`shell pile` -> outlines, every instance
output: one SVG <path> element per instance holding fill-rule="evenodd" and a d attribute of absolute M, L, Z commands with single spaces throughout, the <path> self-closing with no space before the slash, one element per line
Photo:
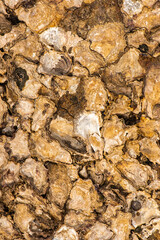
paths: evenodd
<path fill-rule="evenodd" d="M 0 240 L 160 240 L 160 235 L 160 2 L 156 0 L 0 0 Z"/>

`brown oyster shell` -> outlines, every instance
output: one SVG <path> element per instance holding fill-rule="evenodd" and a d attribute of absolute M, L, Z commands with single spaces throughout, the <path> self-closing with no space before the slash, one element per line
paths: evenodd
<path fill-rule="evenodd" d="M 160 15 L 160 5 L 159 0 L 0 0 L 0 7 L 0 240 L 141 240 L 160 240 L 160 234 L 160 83 L 160 29 L 159 25 Z"/>

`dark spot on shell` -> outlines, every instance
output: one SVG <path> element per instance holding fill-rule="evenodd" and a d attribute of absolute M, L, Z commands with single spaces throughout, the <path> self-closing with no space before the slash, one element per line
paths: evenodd
<path fill-rule="evenodd" d="M 140 202 L 136 200 L 132 200 L 131 204 L 131 208 L 135 211 L 137 211 L 141 209 L 141 207 L 142 207 Z"/>
<path fill-rule="evenodd" d="M 20 23 L 20 21 L 14 11 L 8 8 L 6 11 L 7 12 L 6 19 L 11 22 L 12 25 L 16 25 Z"/>
<path fill-rule="evenodd" d="M 141 233 L 142 229 L 141 226 L 139 226 L 135 229 L 135 233 Z"/>
<path fill-rule="evenodd" d="M 142 44 L 138 46 L 140 47 L 138 49 L 143 53 L 147 53 L 148 51 L 148 46 L 146 44 Z"/>
<path fill-rule="evenodd" d="M 128 114 L 123 115 L 119 114 L 118 116 L 119 118 L 124 120 L 126 126 L 127 125 L 131 126 L 137 124 L 140 120 L 140 114 L 137 115 L 132 112 L 131 112 Z"/>
<path fill-rule="evenodd" d="M 35 5 L 36 1 L 37 0 L 24 0 L 22 3 L 22 5 L 23 7 L 28 9 L 33 7 Z"/>
<path fill-rule="evenodd" d="M 20 90 L 22 90 L 25 85 L 26 82 L 29 78 L 27 74 L 26 70 L 20 67 L 18 69 L 17 67 L 13 73 L 13 76 L 14 80 L 16 83 Z"/>
<path fill-rule="evenodd" d="M 84 107 L 85 102 L 84 100 L 80 98 L 79 94 L 77 92 L 77 95 L 71 94 L 66 93 L 66 94 L 61 97 L 58 102 L 57 106 L 58 110 L 58 114 L 62 117 L 64 117 L 70 120 L 80 112 L 81 112 Z M 81 97 L 83 97 L 82 95 L 81 93 Z"/>
<path fill-rule="evenodd" d="M 18 129 L 17 126 L 9 126 L 11 127 L 0 128 L 0 135 L 4 135 L 8 137 L 13 137 L 17 130 Z"/>
<path fill-rule="evenodd" d="M 3 57 L 4 60 L 6 61 L 12 58 L 10 55 L 6 54 L 4 54 Z"/>

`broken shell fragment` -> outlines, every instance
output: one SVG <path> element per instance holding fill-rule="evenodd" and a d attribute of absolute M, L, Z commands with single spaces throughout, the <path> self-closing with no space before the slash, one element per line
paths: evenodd
<path fill-rule="evenodd" d="M 50 101 L 48 98 L 44 97 L 39 97 L 39 98 L 35 100 L 35 108 L 34 112 L 32 116 L 32 129 L 33 131 L 37 131 L 45 126 L 45 125 L 47 118 L 51 117 L 56 110 L 54 102 Z"/>
<path fill-rule="evenodd" d="M 148 168 L 139 164 L 135 162 L 126 161 L 122 161 L 117 164 L 117 167 L 121 174 L 123 174 L 128 181 L 131 182 L 131 183 L 136 189 L 143 188 L 148 185 L 148 181 L 151 177 L 150 172 Z"/>
<path fill-rule="evenodd" d="M 107 95 L 105 90 L 104 85 L 100 79 L 92 77 L 93 78 L 88 78 L 84 79 L 84 86 L 85 98 L 87 102 L 86 103 L 86 107 L 85 109 L 89 111 L 103 111 L 105 108 L 106 103 L 107 99 Z"/>
<path fill-rule="evenodd" d="M 122 122 L 115 116 L 113 116 L 111 120 L 107 120 L 104 124 L 103 129 L 103 136 L 105 144 L 104 151 L 108 152 L 108 153 L 112 151 L 115 146 L 119 146 L 123 144 L 124 144 L 125 141 L 131 139 L 136 139 L 137 137 L 137 130 L 136 126 L 130 127 L 124 127 Z"/>

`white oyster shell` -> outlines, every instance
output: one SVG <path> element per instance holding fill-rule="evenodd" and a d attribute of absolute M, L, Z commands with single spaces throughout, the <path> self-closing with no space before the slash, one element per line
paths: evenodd
<path fill-rule="evenodd" d="M 78 37 L 75 33 L 75 35 L 73 34 L 69 31 L 65 32 L 65 30 L 59 27 L 53 27 L 49 28 L 40 34 L 40 40 L 44 43 L 51 46 L 54 46 L 55 49 L 63 50 L 63 47 L 66 47 L 68 51 L 70 47 L 74 47 L 76 46 L 78 42 L 82 40 L 82 38 Z"/>
<path fill-rule="evenodd" d="M 76 120 L 75 118 L 74 127 L 75 134 L 76 134 L 86 139 L 91 135 L 95 133 L 98 133 L 96 134 L 100 135 L 100 128 L 102 123 L 101 116 L 98 114 L 94 112 L 85 112 L 81 114 L 80 115 Z"/>
<path fill-rule="evenodd" d="M 78 238 L 78 234 L 75 230 L 74 228 L 69 227 L 65 225 L 62 225 L 56 232 L 53 239 L 51 240 L 76 240 L 80 239 Z"/>
<path fill-rule="evenodd" d="M 137 14 L 138 14 L 142 11 L 143 5 L 141 2 L 141 1 L 128 0 L 124 0 L 123 2 L 122 9 L 125 13 L 129 14 L 129 16 L 131 16 Z"/>
<path fill-rule="evenodd" d="M 88 149 L 89 153 L 92 153 L 92 149 L 94 150 L 95 154 L 95 158 L 101 158 L 104 146 L 103 140 L 101 137 L 100 129 L 102 122 L 101 116 L 99 113 L 91 112 L 83 112 L 83 113 L 79 115 L 80 116 L 76 118 L 74 122 L 74 131 L 75 135 L 79 136 L 83 138 L 87 141 L 88 145 Z"/>

